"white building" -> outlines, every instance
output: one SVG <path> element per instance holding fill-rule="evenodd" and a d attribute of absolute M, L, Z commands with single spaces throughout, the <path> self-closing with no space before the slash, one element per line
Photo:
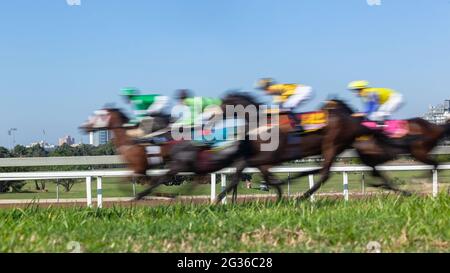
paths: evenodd
<path fill-rule="evenodd" d="M 56 146 L 48 143 L 42 140 L 43 141 L 34 142 L 26 146 L 26 148 L 30 148 L 34 146 L 40 146 L 46 150 L 49 151 L 53 150 L 57 147 Z"/>
<path fill-rule="evenodd" d="M 440 104 L 436 106 L 431 106 L 430 104 L 428 111 L 423 117 L 426 120 L 432 123 L 439 124 L 444 124 L 446 121 L 450 112 L 450 100 L 445 100 L 444 104 Z"/>
<path fill-rule="evenodd" d="M 106 130 L 103 131 L 91 132 L 90 131 L 89 138 L 89 144 L 94 146 L 98 146 L 106 144 L 112 139 L 112 134 L 110 131 Z"/>

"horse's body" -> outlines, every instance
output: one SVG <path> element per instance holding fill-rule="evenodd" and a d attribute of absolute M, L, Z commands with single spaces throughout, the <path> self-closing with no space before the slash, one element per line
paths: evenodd
<path fill-rule="evenodd" d="M 185 140 L 175 141 L 171 139 L 170 130 L 166 133 L 158 136 L 157 139 L 164 138 L 167 140 L 162 144 L 158 144 L 161 148 L 160 156 L 162 157 L 162 164 L 169 168 L 169 172 L 165 175 L 156 179 L 148 189 L 138 194 L 137 200 L 151 193 L 152 190 L 162 184 L 167 183 L 179 172 L 192 172 L 198 175 L 202 175 L 217 171 L 230 166 L 236 161 L 244 159 L 247 154 L 248 144 L 247 140 L 242 140 L 235 142 L 232 146 L 232 152 L 226 151 L 211 151 L 207 146 L 198 144 L 189 140 Z M 127 164 L 128 168 L 138 175 L 146 176 L 147 171 L 152 166 L 149 162 L 145 146 L 139 144 L 133 139 L 128 136 L 126 130 L 123 125 L 128 122 L 128 118 L 118 109 L 107 109 L 99 111 L 87 124 L 80 127 L 86 131 L 104 130 L 105 129 L 112 130 L 114 135 L 113 141 L 117 150 Z"/>
<path fill-rule="evenodd" d="M 330 175 L 330 169 L 336 157 L 345 150 L 351 146 L 355 139 L 363 135 L 372 135 L 374 132 L 368 128 L 363 126 L 356 120 L 349 115 L 336 110 L 328 104 L 320 110 L 326 112 L 327 120 L 326 126 L 322 129 L 302 135 L 298 138 L 298 142 L 289 140 L 295 137 L 296 132 L 292 133 L 283 126 L 280 130 L 279 147 L 274 151 L 262 151 L 261 146 L 265 141 L 254 141 L 250 142 L 251 148 L 251 156 L 246 159 L 245 163 L 241 164 L 239 171 L 247 167 L 256 167 L 268 174 L 271 167 L 272 167 L 288 161 L 301 159 L 307 157 L 317 155 L 322 155 L 324 159 L 321 169 L 305 172 L 297 175 L 295 178 L 317 173 L 320 173 L 321 177 L 319 181 L 308 191 L 300 198 L 304 198 L 308 197 L 327 181 Z M 241 96 L 237 94 L 226 102 L 229 104 L 246 106 L 256 103 L 249 100 L 248 96 Z M 238 184 L 240 179 L 236 178 L 219 196 L 218 201 L 224 197 L 226 193 Z M 347 111 L 351 114 L 354 112 L 347 106 Z M 379 134 L 374 134 L 374 138 L 379 138 Z M 273 126 L 272 129 L 280 129 Z"/>
<path fill-rule="evenodd" d="M 437 168 L 438 162 L 430 157 L 430 152 L 438 145 L 439 141 L 445 137 L 450 135 L 450 124 L 438 125 L 433 124 L 420 118 L 406 120 L 409 130 L 409 132 L 402 137 L 391 140 L 384 138 L 364 137 L 357 139 L 351 147 L 355 148 L 362 162 L 368 166 L 372 167 L 374 176 L 382 179 L 383 184 L 373 185 L 374 186 L 409 194 L 409 193 L 398 189 L 381 173 L 377 170 L 377 166 L 395 159 L 398 155 L 405 154 L 409 154 L 418 161 Z M 343 101 L 337 101 L 331 106 L 337 111 L 352 116 L 351 112 L 347 111 L 348 106 Z M 351 117 L 357 122 L 362 123 L 362 118 L 358 117 Z"/>

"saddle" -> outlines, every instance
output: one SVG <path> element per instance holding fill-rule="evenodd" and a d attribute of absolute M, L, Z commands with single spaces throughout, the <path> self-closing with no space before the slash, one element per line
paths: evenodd
<path fill-rule="evenodd" d="M 385 122 L 385 126 L 381 127 L 379 127 L 377 123 L 373 121 L 366 121 L 362 122 L 362 125 L 374 130 L 380 130 L 387 136 L 391 138 L 401 138 L 407 135 L 410 131 L 408 122 L 405 120 L 389 120 Z"/>
<path fill-rule="evenodd" d="M 139 124 L 138 128 L 134 129 L 127 130 L 127 135 L 135 140 L 136 143 L 144 145 L 149 144 L 156 144 L 152 141 L 157 137 L 166 133 L 170 130 L 168 126 L 169 126 L 170 118 L 169 116 L 160 114 L 161 115 L 156 115 L 144 118 Z M 162 139 L 158 142 L 164 141 Z"/>
<path fill-rule="evenodd" d="M 143 136 L 137 137 L 134 138 L 134 142 L 137 144 L 145 146 L 154 145 L 161 145 L 166 143 L 170 141 L 170 140 L 166 135 L 166 133 L 168 133 L 170 129 L 169 128 L 165 128 L 163 129 Z"/>
<path fill-rule="evenodd" d="M 294 114 L 296 119 L 300 120 L 300 125 L 304 128 L 303 134 L 313 132 L 320 130 L 326 126 L 328 117 L 326 113 L 322 111 L 315 111 L 311 112 L 307 112 Z M 296 133 L 296 123 L 292 116 L 292 113 L 281 113 L 279 117 L 279 121 L 280 129 L 286 132 L 292 133 Z M 272 124 L 272 118 L 271 116 L 269 122 L 270 126 L 275 126 L 275 124 Z"/>

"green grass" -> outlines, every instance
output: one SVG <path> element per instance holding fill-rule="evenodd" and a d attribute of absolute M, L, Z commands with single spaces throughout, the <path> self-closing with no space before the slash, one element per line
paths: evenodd
<path fill-rule="evenodd" d="M 399 171 L 397 172 L 388 172 L 389 177 L 403 188 L 417 191 L 431 193 L 431 172 L 417 171 L 411 171 L 405 172 Z M 8 193 L 0 194 L 0 199 L 56 199 L 56 185 L 53 183 L 47 183 L 47 192 L 36 192 L 34 182 L 29 181 L 25 186 L 22 193 Z M 129 197 L 133 196 L 132 184 L 118 179 L 106 178 L 103 184 L 103 193 L 104 197 Z M 182 195 L 210 195 L 210 184 L 200 185 L 193 189 L 189 183 L 182 186 L 163 186 L 157 189 L 156 193 L 174 193 Z M 70 192 L 64 192 L 61 186 L 59 198 L 85 198 L 86 192 L 84 180 L 80 180 L 74 186 Z M 343 190 L 342 179 L 342 174 L 335 173 L 327 183 L 322 188 L 319 192 L 340 192 Z M 253 189 L 246 189 L 244 183 L 240 183 L 239 194 L 264 194 L 268 193 L 258 190 L 261 179 L 260 175 L 254 175 L 253 180 Z M 293 194 L 303 192 L 309 187 L 308 178 L 301 178 L 290 184 L 289 192 Z M 361 192 L 361 182 L 362 178 L 361 173 L 349 173 L 349 188 L 350 192 Z M 440 171 L 439 176 L 440 190 L 446 192 L 450 186 L 450 171 Z M 367 172 L 364 179 L 368 183 L 376 181 Z M 92 195 L 96 196 L 96 180 L 92 181 Z M 216 190 L 217 194 L 221 189 L 220 182 L 220 176 L 218 176 Z M 287 174 L 277 174 L 277 177 L 284 179 L 287 178 Z M 366 187 L 366 191 L 371 192 L 378 191 L 374 188 Z M 284 186 L 284 193 L 288 194 L 288 187 Z M 143 186 L 137 186 L 137 191 L 143 190 Z M 316 182 L 320 178 L 315 175 Z M 274 194 L 274 191 L 269 192 Z"/>
<path fill-rule="evenodd" d="M 74 208 L 36 208 L 0 210 L 0 252 L 67 252 L 68 243 L 72 241 L 79 242 L 83 252 L 366 252 L 368 243 L 374 241 L 380 243 L 382 252 L 450 252 L 450 198 L 443 194 L 438 199 L 416 197 L 402 198 L 393 196 L 351 201 L 347 203 L 339 200 L 322 199 L 314 203 L 306 202 L 298 204 L 294 202 L 272 203 L 250 203 L 233 206 L 179 205 L 154 207 L 112 208 L 97 210 Z"/>

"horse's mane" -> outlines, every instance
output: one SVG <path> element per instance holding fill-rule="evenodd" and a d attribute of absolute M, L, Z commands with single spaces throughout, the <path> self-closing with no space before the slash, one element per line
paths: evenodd
<path fill-rule="evenodd" d="M 109 110 L 108 111 L 117 113 L 122 121 L 125 123 L 128 123 L 130 119 L 128 117 L 124 112 L 122 109 L 118 108 L 110 107 L 112 108 L 105 108 L 105 110 Z"/>
<path fill-rule="evenodd" d="M 348 103 L 343 99 L 337 98 L 339 97 L 335 97 L 326 100 L 325 105 L 328 102 L 333 102 L 340 105 L 343 109 L 351 114 L 354 114 L 355 112 L 355 110 L 351 107 L 349 103 Z M 325 106 L 324 104 L 322 108 Z"/>
<path fill-rule="evenodd" d="M 260 103 L 250 92 L 234 91 L 230 91 L 226 93 L 222 100 L 223 101 L 225 102 L 233 99 L 237 99 L 241 100 L 246 101 L 250 104 L 257 106 L 261 105 L 261 101 Z"/>

